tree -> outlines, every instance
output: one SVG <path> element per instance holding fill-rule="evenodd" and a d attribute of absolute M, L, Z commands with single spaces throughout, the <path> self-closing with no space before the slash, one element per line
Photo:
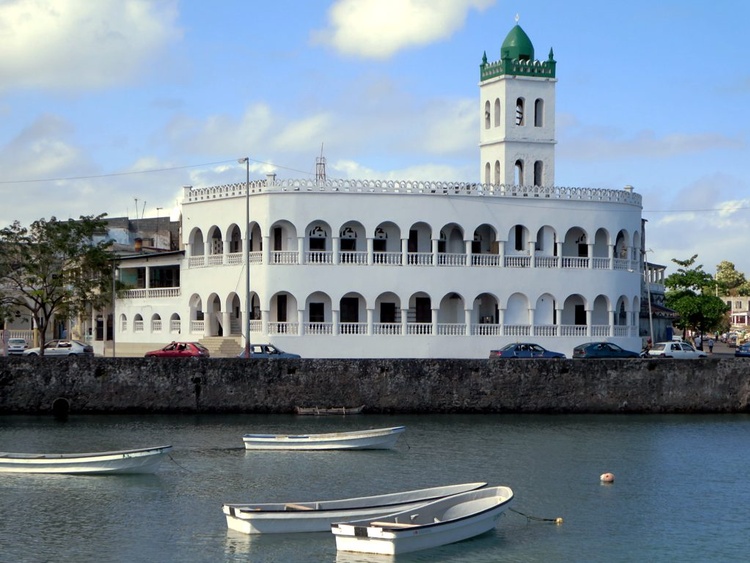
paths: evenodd
<path fill-rule="evenodd" d="M 27 310 L 35 320 L 40 339 L 41 355 L 43 353 L 47 329 L 52 319 L 63 320 L 71 319 L 89 307 L 102 308 L 110 302 L 111 294 L 112 272 L 109 249 L 111 241 L 93 242 L 94 235 L 105 231 L 106 223 L 102 220 L 105 214 L 97 216 L 81 216 L 79 220 L 58 221 L 54 216 L 48 221 L 43 219 L 35 221 L 29 228 L 22 227 L 18 221 L 0 231 L 0 300 L 6 316 L 14 311 Z"/>
<path fill-rule="evenodd" d="M 665 302 L 668 307 L 678 312 L 680 317 L 676 324 L 678 328 L 696 331 L 700 334 L 717 330 L 721 327 L 728 307 L 719 297 L 712 294 L 716 292 L 716 280 L 709 274 L 703 271 L 703 265 L 695 265 L 697 255 L 693 255 L 690 259 L 684 260 L 671 259 L 673 262 L 681 266 L 676 273 L 672 274 L 666 278 L 665 283 L 667 290 L 665 297 Z"/>
<path fill-rule="evenodd" d="M 718 291 L 720 295 L 736 295 L 741 288 L 747 285 L 747 281 L 744 273 L 737 271 L 734 263 L 724 260 L 717 266 L 716 281 L 718 284 Z"/>

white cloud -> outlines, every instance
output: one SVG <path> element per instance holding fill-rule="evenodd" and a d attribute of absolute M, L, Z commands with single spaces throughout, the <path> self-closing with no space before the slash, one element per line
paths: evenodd
<path fill-rule="evenodd" d="M 104 88 L 128 82 L 148 65 L 160 49 L 181 36 L 181 31 L 175 27 L 177 16 L 177 1 L 118 0 L 4 0 L 0 6 L 0 90 L 35 88 L 69 91 L 79 91 L 94 88 Z"/>
<path fill-rule="evenodd" d="M 651 130 L 640 130 L 629 138 L 624 137 L 622 131 L 612 127 L 584 126 L 577 122 L 564 118 L 558 121 L 558 126 L 562 122 L 563 126 L 559 128 L 558 138 L 565 141 L 559 145 L 558 155 L 570 159 L 594 160 L 614 158 L 619 159 L 633 157 L 655 159 L 689 155 L 714 150 L 744 150 L 747 144 L 745 140 L 716 132 L 699 133 L 677 132 L 660 136 Z"/>
<path fill-rule="evenodd" d="M 339 0 L 329 9 L 329 29 L 314 31 L 312 38 L 314 42 L 329 45 L 342 54 L 366 58 L 386 59 L 400 50 L 421 46 L 446 39 L 463 26 L 468 12 L 473 9 L 481 11 L 494 4 L 495 0 Z"/>
<path fill-rule="evenodd" d="M 448 165 L 442 164 L 429 164 L 415 165 L 399 169 L 377 170 L 370 168 L 352 160 L 343 159 L 334 162 L 330 167 L 334 172 L 336 177 L 342 177 L 350 179 L 416 181 L 420 180 L 433 181 L 455 181 L 466 177 L 466 170 Z"/>

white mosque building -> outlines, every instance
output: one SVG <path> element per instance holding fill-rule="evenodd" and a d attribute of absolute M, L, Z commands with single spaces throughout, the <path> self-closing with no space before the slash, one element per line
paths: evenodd
<path fill-rule="evenodd" d="M 120 258 L 118 279 L 130 288 L 116 299 L 114 318 L 117 355 L 137 355 L 173 341 L 206 341 L 219 355 L 239 352 L 248 333 L 251 343 L 269 343 L 309 358 L 488 358 L 489 351 L 515 341 L 533 342 L 570 355 L 574 346 L 587 341 L 608 340 L 635 351 L 640 349 L 639 319 L 643 273 L 642 198 L 629 187 L 620 190 L 559 187 L 554 185 L 556 63 L 551 50 L 546 61 L 535 60 L 533 44 L 518 24 L 507 35 L 496 62 L 481 59 L 479 89 L 479 182 L 450 182 L 357 180 L 286 180 L 270 175 L 266 179 L 205 188 L 184 187 L 179 251 L 154 254 L 138 252 Z"/>

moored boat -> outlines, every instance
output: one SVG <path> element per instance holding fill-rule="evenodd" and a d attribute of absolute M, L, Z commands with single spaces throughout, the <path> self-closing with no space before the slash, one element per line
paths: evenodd
<path fill-rule="evenodd" d="M 447 496 L 483 488 L 487 483 L 477 482 L 436 487 L 371 496 L 331 500 L 296 502 L 240 504 L 224 504 L 222 508 L 229 529 L 248 534 L 307 532 L 324 532 L 330 530 L 331 524 L 335 522 L 364 518 L 376 518 L 391 513 L 416 507 Z"/>
<path fill-rule="evenodd" d="M 314 434 L 244 434 L 243 439 L 246 449 L 251 450 L 333 450 L 356 449 L 389 449 L 394 447 L 401 433 L 405 430 L 405 425 L 396 427 L 372 429 L 355 431 Z"/>
<path fill-rule="evenodd" d="M 368 518 L 332 524 L 331 531 L 335 535 L 337 550 L 355 552 L 394 555 L 436 547 L 474 537 L 493 529 L 498 519 L 513 500 L 513 492 L 509 487 L 497 486 L 461 493 L 378 518 Z"/>
<path fill-rule="evenodd" d="M 109 474 L 152 473 L 157 469 L 158 465 L 171 449 L 171 445 L 137 449 L 88 453 L 57 453 L 53 454 L 35 453 L 22 453 L 0 452 L 0 472 L 7 473 L 50 473 L 73 474 Z"/>

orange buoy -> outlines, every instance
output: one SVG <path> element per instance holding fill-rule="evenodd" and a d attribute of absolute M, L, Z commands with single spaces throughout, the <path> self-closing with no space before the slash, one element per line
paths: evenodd
<path fill-rule="evenodd" d="M 607 472 L 609 473 L 603 473 L 600 477 L 601 482 L 606 483 L 610 483 L 614 482 L 614 474 Z"/>

